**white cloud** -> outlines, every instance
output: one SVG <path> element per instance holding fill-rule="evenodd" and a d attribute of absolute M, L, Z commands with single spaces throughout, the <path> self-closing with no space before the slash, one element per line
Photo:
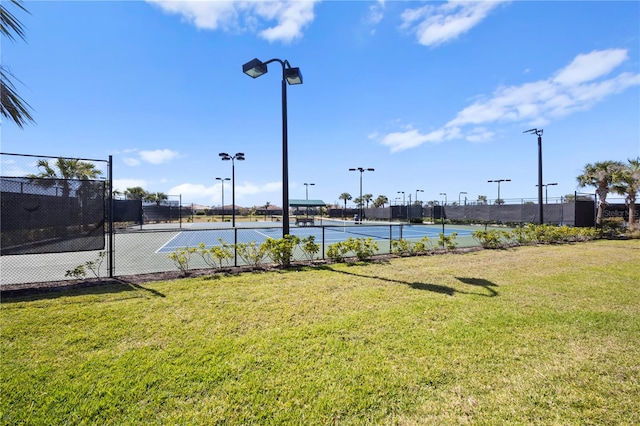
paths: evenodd
<path fill-rule="evenodd" d="M 541 126 L 555 119 L 567 116 L 578 111 L 586 110 L 609 96 L 623 91 L 630 87 L 640 85 L 640 73 L 624 72 L 607 79 L 606 76 L 627 59 L 627 51 L 623 49 L 609 49 L 577 55 L 570 64 L 557 72 L 547 79 L 530 82 L 517 86 L 498 87 L 491 97 L 483 97 L 458 112 L 456 116 L 440 129 L 423 135 L 416 129 L 386 134 L 380 138 L 380 143 L 391 148 L 392 152 L 413 148 L 428 142 L 438 142 L 458 138 L 464 138 L 472 143 L 490 140 L 495 134 L 484 125 L 501 122 L 519 122 L 534 126 Z M 463 130 L 467 126 L 475 126 L 470 130 Z"/>
<path fill-rule="evenodd" d="M 147 185 L 147 181 L 139 179 L 113 179 L 113 185 L 114 189 L 122 193 L 128 188 L 139 187 L 145 188 Z"/>
<path fill-rule="evenodd" d="M 574 85 L 593 80 L 609 73 L 623 62 L 628 59 L 627 51 L 623 49 L 607 49 L 609 50 L 596 51 L 586 54 L 579 54 L 569 65 L 558 72 L 553 81 L 559 84 L 569 86 Z"/>
<path fill-rule="evenodd" d="M 384 12 L 385 2 L 384 0 L 379 0 L 374 4 L 369 6 L 369 13 L 367 19 L 368 23 L 375 25 L 381 22 L 384 16 Z"/>
<path fill-rule="evenodd" d="M 144 150 L 139 152 L 141 159 L 146 162 L 153 164 L 160 164 L 168 162 L 180 155 L 176 152 L 168 149 L 157 149 L 159 150 L 148 151 Z"/>
<path fill-rule="evenodd" d="M 140 160 L 130 157 L 126 157 L 122 159 L 124 163 L 129 166 L 136 166 L 140 164 Z"/>
<path fill-rule="evenodd" d="M 169 188 L 167 194 L 181 194 L 183 199 L 193 200 L 196 203 L 208 205 L 220 205 L 222 201 L 222 183 L 217 183 L 211 186 L 206 186 L 201 184 L 183 183 Z M 246 183 L 240 183 L 236 182 L 235 191 L 236 204 L 241 205 L 244 197 L 249 195 L 262 194 L 266 197 L 265 202 L 270 197 L 276 199 L 280 195 L 282 186 L 281 182 L 271 182 L 263 184 Z M 230 183 L 225 183 L 225 205 L 231 204 L 232 200 L 232 196 Z M 277 200 L 270 203 L 274 204 L 278 204 Z"/>
<path fill-rule="evenodd" d="M 314 4 L 320 0 L 246 1 L 187 1 L 146 0 L 169 13 L 181 15 L 184 19 L 200 29 L 219 30 L 229 31 L 234 30 L 257 32 L 259 36 L 271 42 L 278 41 L 288 43 L 303 36 L 302 31 L 314 20 Z M 274 21 L 277 23 L 265 29 L 258 28 Z"/>
<path fill-rule="evenodd" d="M 414 9 L 406 9 L 401 16 L 403 21 L 401 28 L 406 29 L 415 34 L 420 44 L 427 46 L 437 46 L 464 34 L 484 20 L 492 10 L 506 0 L 497 0 L 495 1 L 450 1 L 441 5 L 427 5 Z"/>

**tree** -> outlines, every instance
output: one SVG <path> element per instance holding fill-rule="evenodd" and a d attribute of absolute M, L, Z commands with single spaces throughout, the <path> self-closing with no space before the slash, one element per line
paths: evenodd
<path fill-rule="evenodd" d="M 628 159 L 628 164 L 623 165 L 623 166 L 616 175 L 615 181 L 612 187 L 612 191 L 616 193 L 624 196 L 629 209 L 629 230 L 634 231 L 636 228 L 636 224 L 635 209 L 637 196 L 640 189 L 640 157 L 633 159 Z"/>
<path fill-rule="evenodd" d="M 577 177 L 579 187 L 592 186 L 596 187 L 596 193 L 599 199 L 597 211 L 596 222 L 597 226 L 601 225 L 603 214 L 607 196 L 612 186 L 620 177 L 620 173 L 624 167 L 623 163 L 616 161 L 604 161 L 586 165 L 581 175 Z"/>
<path fill-rule="evenodd" d="M 347 201 L 352 199 L 352 197 L 349 193 L 343 192 L 339 197 L 339 199 L 344 201 L 343 218 L 344 219 L 345 212 L 347 204 Z"/>
<path fill-rule="evenodd" d="M 127 188 L 124 192 L 126 199 L 133 200 L 142 200 L 146 199 L 147 196 L 148 198 L 148 192 L 141 187 L 137 186 L 139 187 L 133 187 Z"/>
<path fill-rule="evenodd" d="M 368 208 L 368 206 L 371 201 L 373 197 L 373 195 L 371 194 L 364 194 L 362 197 L 362 201 L 366 204 L 366 208 Z"/>
<path fill-rule="evenodd" d="M 485 195 L 478 195 L 477 202 L 480 206 L 481 205 L 487 204 L 487 196 Z"/>
<path fill-rule="evenodd" d="M 28 122 L 35 122 L 30 112 L 31 106 L 19 96 L 13 83 L 12 78 L 18 81 L 15 77 L 4 65 L 0 65 L 0 112 L 2 116 L 10 119 L 21 128 Z M 20 21 L 0 2 L 0 34 L 13 41 L 18 37 L 24 40 L 25 38 L 24 29 Z M 21 10 L 28 13 L 25 7 L 22 5 L 20 0 L 10 0 L 10 3 Z"/>
<path fill-rule="evenodd" d="M 83 180 L 95 179 L 102 175 L 102 171 L 96 168 L 95 164 L 75 159 L 58 158 L 53 165 L 47 160 L 41 159 L 37 161 L 37 168 L 41 171 L 37 174 L 33 174 L 27 175 L 28 178 L 39 179 L 51 179 L 51 182 L 60 182 L 62 187 L 63 197 L 69 197 L 70 188 L 68 180 L 72 179 Z"/>
<path fill-rule="evenodd" d="M 265 221 L 267 218 L 268 209 L 271 204 L 268 200 L 265 204 Z"/>
<path fill-rule="evenodd" d="M 158 205 L 160 205 L 161 201 L 168 200 L 168 196 L 165 194 L 161 192 L 156 192 L 150 193 L 145 191 L 145 194 L 143 198 L 145 200 L 143 201 L 154 202 Z"/>
<path fill-rule="evenodd" d="M 387 197 L 383 195 L 380 195 L 374 200 L 373 205 L 375 207 L 384 207 L 384 205 L 388 203 L 388 199 Z"/>

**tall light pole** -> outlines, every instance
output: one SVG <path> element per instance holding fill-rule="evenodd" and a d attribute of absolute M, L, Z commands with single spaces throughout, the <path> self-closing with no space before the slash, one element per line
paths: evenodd
<path fill-rule="evenodd" d="M 221 182 L 222 186 L 222 221 L 224 224 L 224 181 L 227 181 L 231 179 L 229 178 L 223 178 L 217 177 L 214 179 L 222 181 Z"/>
<path fill-rule="evenodd" d="M 290 223 L 289 222 L 289 204 L 288 181 L 288 139 L 287 116 L 287 98 L 286 91 L 287 83 L 293 85 L 302 84 L 303 80 L 299 68 L 292 68 L 288 61 L 275 58 L 267 61 L 263 62 L 256 58 L 248 62 L 243 65 L 243 72 L 254 79 L 268 72 L 267 66 L 269 63 L 276 62 L 280 63 L 283 71 L 282 78 L 282 155 L 282 176 L 283 194 L 282 192 L 283 215 L 283 237 L 289 234 Z"/>
<path fill-rule="evenodd" d="M 305 187 L 306 199 L 308 202 L 308 188 L 309 186 L 313 186 L 316 184 L 314 183 L 304 183 Z M 309 208 L 307 205 L 306 210 L 307 215 L 308 217 Z"/>
<path fill-rule="evenodd" d="M 468 193 L 466 192 L 459 192 L 459 198 L 458 205 L 462 204 L 461 203 L 461 195 L 464 194 L 466 195 Z M 465 206 L 466 204 L 466 197 L 465 198 Z"/>
<path fill-rule="evenodd" d="M 416 196 L 414 202 L 414 203 L 418 204 L 418 192 L 423 192 L 425 191 L 421 189 L 417 189 L 416 192 Z M 420 208 L 420 217 L 422 217 L 422 203 L 419 204 Z"/>
<path fill-rule="evenodd" d="M 547 183 L 549 184 L 544 184 L 541 186 L 545 187 L 545 204 L 548 204 L 548 186 L 554 186 L 559 184 L 557 183 Z M 538 186 L 537 184 L 536 186 Z"/>
<path fill-rule="evenodd" d="M 368 171 L 373 172 L 375 168 L 367 168 L 360 167 L 356 168 L 349 168 L 349 171 L 359 171 L 360 173 L 360 195 L 359 212 L 360 212 L 359 216 L 359 220 L 362 221 L 363 219 L 363 209 L 362 188 L 362 176 L 365 171 Z"/>
<path fill-rule="evenodd" d="M 402 205 L 404 209 L 406 209 L 405 196 L 405 192 L 403 191 L 397 191 L 397 193 L 402 194 L 402 198 L 403 200 Z M 405 217 L 407 216 L 405 210 Z M 401 208 L 401 212 L 402 214 L 402 210 Z"/>
<path fill-rule="evenodd" d="M 489 180 L 486 182 L 491 183 L 497 183 L 498 185 L 498 196 L 495 204 L 497 203 L 501 203 L 502 201 L 500 198 L 500 183 L 503 182 L 509 182 L 512 180 L 510 179 L 499 179 L 497 180 Z"/>
<path fill-rule="evenodd" d="M 228 154 L 223 152 L 218 154 L 223 161 L 227 161 L 232 160 L 232 227 L 236 228 L 235 227 L 235 160 L 241 161 L 245 160 L 244 153 L 236 153 L 233 157 Z"/>
<path fill-rule="evenodd" d="M 446 207 L 447 203 L 447 193 L 439 193 L 439 195 L 444 195 L 445 199 L 444 204 Z"/>
<path fill-rule="evenodd" d="M 543 203 L 542 192 L 543 178 L 542 174 L 543 170 L 542 165 L 542 141 L 543 129 L 532 128 L 522 133 L 529 133 L 537 135 L 538 145 L 538 202 L 539 210 L 538 214 L 539 218 L 539 223 L 540 225 L 544 223 L 543 218 Z"/>
<path fill-rule="evenodd" d="M 305 187 L 306 196 L 306 200 L 308 200 L 308 188 L 309 186 L 313 186 L 316 184 L 314 183 L 304 183 L 304 184 L 306 188 Z"/>

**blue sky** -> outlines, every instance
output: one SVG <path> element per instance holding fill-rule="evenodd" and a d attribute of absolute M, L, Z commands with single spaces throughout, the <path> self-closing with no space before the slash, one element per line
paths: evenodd
<path fill-rule="evenodd" d="M 134 186 L 181 196 L 184 203 L 221 205 L 221 189 L 216 177 L 231 177 L 231 163 L 219 160 L 218 152 L 245 152 L 246 162 L 236 162 L 236 205 L 282 204 L 281 70 L 278 64 L 269 65 L 269 73 L 254 80 L 242 73 L 242 64 L 252 59 L 284 58 L 303 72 L 304 85 L 289 86 L 289 198 L 305 198 L 305 183 L 309 183 L 309 198 L 335 203 L 343 191 L 359 197 L 359 175 L 348 168 L 376 168 L 363 174 L 363 194 L 386 195 L 392 202 L 403 194 L 425 200 L 457 201 L 459 197 L 476 200 L 479 195 L 497 198 L 497 185 L 487 180 L 512 179 L 501 184 L 501 199 L 537 198 L 537 137 L 522 132 L 531 128 L 543 128 L 543 183 L 559 183 L 548 188 L 550 198 L 575 192 L 576 177 L 587 163 L 612 159 L 623 161 L 640 155 L 640 3 L 635 1 L 527 1 L 479 2 L 355 1 L 172 1 L 26 1 L 30 16 L 16 12 L 26 28 L 27 43 L 2 40 L 2 63 L 22 81 L 19 91 L 33 108 L 37 123 L 21 129 L 4 119 L 1 126 L 2 152 L 103 159 L 113 154 L 115 188 L 122 190 Z M 21 172 L 3 163 L 2 175 Z M 229 184 L 225 186 L 225 205 L 232 199 Z"/>

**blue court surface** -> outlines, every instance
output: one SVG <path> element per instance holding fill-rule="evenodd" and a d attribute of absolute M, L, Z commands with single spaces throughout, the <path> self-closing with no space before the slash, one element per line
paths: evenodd
<path fill-rule="evenodd" d="M 334 225 L 290 227 L 290 233 L 300 238 L 314 237 L 317 244 L 331 244 L 344 241 L 350 237 L 355 238 L 366 238 L 370 237 L 377 241 L 402 239 L 418 241 L 425 237 L 437 240 L 442 230 L 442 226 L 436 225 L 410 225 L 406 224 L 370 225 L 366 224 L 356 225 L 352 223 L 347 225 Z M 177 249 L 187 247 L 198 247 L 201 242 L 208 248 L 221 245 L 221 241 L 228 244 L 253 242 L 260 244 L 268 238 L 278 239 L 282 237 L 282 228 L 276 227 L 258 227 L 254 228 L 241 227 L 234 229 L 194 229 L 182 230 L 169 241 L 157 250 L 158 253 L 171 252 Z M 474 230 L 446 226 L 444 234 L 448 236 L 455 231 L 459 237 L 470 236 Z"/>

